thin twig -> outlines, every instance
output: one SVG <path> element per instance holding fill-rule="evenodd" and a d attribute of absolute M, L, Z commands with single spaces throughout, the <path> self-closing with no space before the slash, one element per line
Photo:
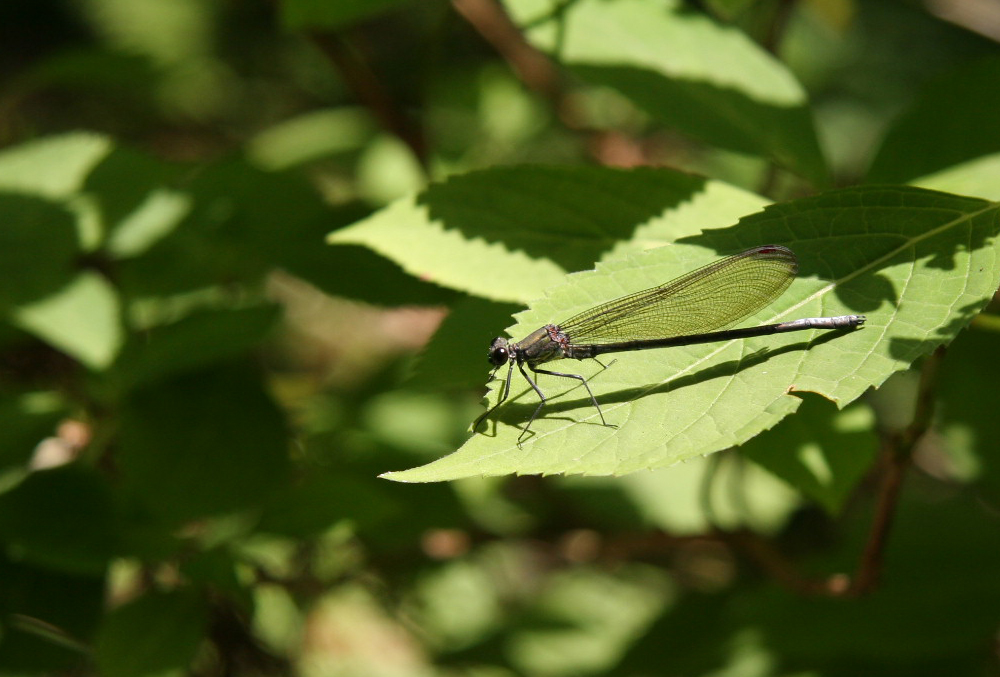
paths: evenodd
<path fill-rule="evenodd" d="M 856 573 L 846 593 L 852 596 L 860 596 L 872 591 L 876 586 L 883 567 L 885 550 L 898 503 L 903 478 L 910 463 L 915 446 L 930 427 L 933 417 L 938 380 L 941 366 L 946 350 L 942 345 L 923 362 L 913 420 L 903 431 L 886 436 L 883 455 L 885 460 L 879 497 L 873 524 Z"/>
<path fill-rule="evenodd" d="M 774 11 L 774 15 L 768 26 L 766 34 L 763 38 L 762 42 L 762 46 L 773 54 L 777 54 L 778 48 L 782 39 L 794 6 L 797 0 L 779 0 L 778 4 Z"/>
<path fill-rule="evenodd" d="M 914 449 L 931 425 L 935 407 L 938 381 L 945 350 L 942 345 L 923 362 L 912 422 L 904 429 L 884 436 L 882 448 L 883 467 L 880 472 L 880 485 L 875 513 L 869 534 L 857 568 L 853 576 L 839 574 L 820 580 L 810 579 L 799 574 L 792 563 L 769 543 L 748 531 L 727 532 L 715 527 L 715 535 L 728 542 L 755 561 L 759 567 L 784 586 L 801 594 L 841 597 L 847 596 L 856 597 L 870 593 L 876 588 L 884 565 L 885 553 L 899 500 L 903 479 L 912 459 Z"/>
<path fill-rule="evenodd" d="M 406 144 L 423 167 L 427 167 L 428 161 L 427 143 L 422 128 L 406 115 L 383 85 L 358 48 L 341 35 L 312 33 L 310 37 L 335 66 L 347 85 L 354 93 L 360 102 L 368 108 L 384 128 L 391 132 Z"/>
<path fill-rule="evenodd" d="M 559 82 L 559 75 L 556 68 L 546 55 L 528 44 L 520 30 L 494 0 L 453 0 L 452 4 L 458 12 L 510 65 L 519 79 L 533 90 L 543 95 L 558 107 L 563 96 Z"/>
<path fill-rule="evenodd" d="M 508 63 L 517 77 L 529 88 L 543 96 L 550 104 L 558 118 L 569 129 L 589 135 L 587 149 L 604 165 L 630 166 L 648 163 L 646 150 L 641 143 L 618 132 L 593 129 L 582 121 L 573 98 L 564 87 L 560 70 L 546 55 L 528 43 L 521 31 L 495 0 L 451 0 L 455 9 Z"/>

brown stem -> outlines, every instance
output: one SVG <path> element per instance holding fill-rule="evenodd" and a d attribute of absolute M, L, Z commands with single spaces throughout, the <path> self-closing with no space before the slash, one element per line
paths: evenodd
<path fill-rule="evenodd" d="M 518 78 L 528 87 L 546 98 L 561 121 L 567 128 L 588 134 L 588 149 L 602 164 L 629 166 L 647 163 L 646 152 L 640 143 L 617 132 L 591 129 L 587 127 L 578 114 L 572 97 L 563 88 L 559 69 L 547 56 L 529 44 L 520 30 L 495 0 L 451 0 L 455 9 L 508 63 Z"/>
<path fill-rule="evenodd" d="M 422 128 L 403 112 L 383 85 L 358 48 L 339 35 L 314 33 L 309 36 L 335 66 L 346 84 L 355 94 L 360 102 L 370 110 L 383 127 L 407 144 L 422 166 L 426 167 L 428 161 L 426 140 Z"/>
<path fill-rule="evenodd" d="M 517 26 L 494 0 L 452 0 L 453 6 L 511 66 L 518 78 L 533 90 L 540 93 L 558 106 L 563 96 L 561 91 L 557 69 L 547 57 L 528 43 Z"/>
<path fill-rule="evenodd" d="M 779 0 L 774 16 L 768 26 L 767 32 L 763 39 L 762 43 L 763 47 L 773 54 L 776 54 L 779 45 L 790 17 L 793 8 L 797 0 Z"/>
<path fill-rule="evenodd" d="M 790 561 L 768 543 L 751 532 L 742 531 L 726 532 L 716 529 L 716 536 L 728 542 L 755 561 L 759 567 L 784 586 L 801 594 L 859 597 L 872 592 L 877 586 L 885 562 L 885 552 L 899 501 L 904 476 L 910 464 L 914 448 L 930 427 L 934 415 L 936 388 L 945 351 L 943 345 L 927 358 L 921 367 L 921 375 L 912 421 L 905 429 L 885 436 L 883 442 L 881 480 L 873 522 L 857 568 L 852 578 L 840 573 L 823 580 L 811 580 L 800 575 Z"/>
<path fill-rule="evenodd" d="M 897 433 L 886 436 L 883 448 L 885 463 L 876 511 L 871 530 L 856 573 L 845 594 L 859 596 L 871 592 L 877 586 L 884 562 L 885 551 L 895 514 L 905 472 L 910 464 L 914 447 L 930 427 L 934 411 L 936 387 L 945 350 L 942 346 L 927 358 L 922 366 L 913 420 L 905 429 Z"/>

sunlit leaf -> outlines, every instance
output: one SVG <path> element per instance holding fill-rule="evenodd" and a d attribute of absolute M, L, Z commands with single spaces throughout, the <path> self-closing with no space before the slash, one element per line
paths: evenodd
<path fill-rule="evenodd" d="M 994 153 L 963 162 L 946 168 L 934 173 L 914 179 L 911 184 L 919 187 L 978 197 L 990 200 L 1000 200 L 1000 153 Z"/>
<path fill-rule="evenodd" d="M 385 476 L 402 481 L 434 481 L 467 476 L 513 473 L 554 473 L 617 474 L 667 465 L 743 443 L 796 410 L 802 401 L 793 391 L 816 392 L 843 406 L 919 357 L 952 340 L 992 296 L 1000 280 L 1000 267 L 993 241 L 1000 228 L 1000 208 L 980 200 L 906 188 L 862 188 L 844 190 L 774 206 L 742 220 L 738 226 L 680 240 L 677 245 L 599 265 L 596 271 L 575 275 L 523 313 L 508 333 L 519 340 L 545 323 L 558 322 L 600 302 L 661 283 L 727 253 L 762 243 L 783 243 L 795 249 L 800 259 L 799 276 L 783 297 L 746 324 L 853 313 L 868 314 L 866 326 L 850 332 L 805 332 L 764 338 L 619 355 L 617 362 L 603 371 L 597 365 L 560 363 L 563 370 L 586 375 L 610 425 L 605 427 L 581 387 L 547 375 L 538 379 L 551 400 L 521 445 L 517 441 L 538 400 L 515 371 L 511 400 L 457 452 L 420 468 Z"/>
<path fill-rule="evenodd" d="M 124 331 L 121 324 L 120 305 L 117 290 L 99 274 L 84 271 L 70 284 L 60 291 L 32 304 L 20 307 L 14 314 L 14 321 L 19 326 L 58 348 L 92 369 L 99 370 L 107 367 L 114 359 L 124 340 Z"/>
<path fill-rule="evenodd" d="M 629 170 L 580 166 L 524 166 L 495 168 L 454 177 L 430 187 L 417 196 L 397 201 L 369 218 L 329 235 L 331 244 L 362 244 L 393 260 L 416 278 L 493 300 L 526 303 L 562 279 L 566 272 L 588 269 L 595 262 L 667 243 L 677 238 L 698 233 L 705 228 L 729 225 L 742 215 L 764 206 L 764 199 L 724 184 L 672 170 L 644 168 Z"/>
<path fill-rule="evenodd" d="M 96 134 L 79 132 L 43 138 L 0 153 L 0 189 L 22 192 L 50 198 L 66 198 L 81 190 L 88 175 L 113 149 L 113 143 L 109 138 Z"/>
<path fill-rule="evenodd" d="M 805 91 L 786 67 L 736 28 L 722 26 L 678 1 L 650 2 L 643 0 L 581 0 L 566 3 L 555 0 L 505 0 L 505 4 L 535 46 L 550 54 L 584 80 L 613 87 L 660 120 L 710 144 L 772 159 L 819 184 L 826 181 L 826 169 L 813 124 Z"/>

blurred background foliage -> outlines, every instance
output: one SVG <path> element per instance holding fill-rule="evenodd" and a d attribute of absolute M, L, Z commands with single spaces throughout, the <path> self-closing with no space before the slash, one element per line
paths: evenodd
<path fill-rule="evenodd" d="M 779 59 L 805 88 L 827 161 L 814 184 L 763 159 L 686 136 L 640 108 L 618 90 L 561 72 L 524 45 L 493 0 L 9 0 L 0 6 L 0 223 L 0 545 L 0 674 L 205 675 L 886 675 L 997 674 L 1000 621 L 997 436 L 994 399 L 995 329 L 986 318 L 951 346 L 936 390 L 937 424 L 917 446 L 894 511 L 885 512 L 888 440 L 905 431 L 921 391 L 918 374 L 904 374 L 843 412 L 808 396 L 801 412 L 740 451 L 624 478 L 484 478 L 429 485 L 392 484 L 376 475 L 426 462 L 457 448 L 480 407 L 487 342 L 516 310 L 418 280 L 366 247 L 325 245 L 325 236 L 446 175 L 514 163 L 662 165 L 693 171 L 781 201 L 832 184 L 905 181 L 1000 149 L 996 81 L 1000 12 L 991 0 L 706 0 L 683 5 L 692 16 L 736 28 Z M 482 327 L 482 344 L 451 346 L 457 366 L 430 380 L 406 379 L 444 316 Z M 784 476 L 774 456 L 796 448 L 812 473 Z M 879 563 L 865 550 L 881 517 L 892 523 Z M 881 575 L 855 597 L 849 578 L 858 568 Z M 955 124 L 956 95 L 978 92 Z"/>

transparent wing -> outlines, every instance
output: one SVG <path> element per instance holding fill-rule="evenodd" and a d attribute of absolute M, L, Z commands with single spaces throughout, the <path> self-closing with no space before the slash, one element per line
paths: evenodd
<path fill-rule="evenodd" d="M 625 296 L 587 310 L 558 325 L 573 344 L 599 344 L 697 334 L 724 329 L 755 313 L 771 303 L 785 291 L 797 273 L 797 260 L 793 252 L 781 245 L 765 245 L 717 261 L 656 287 Z"/>

